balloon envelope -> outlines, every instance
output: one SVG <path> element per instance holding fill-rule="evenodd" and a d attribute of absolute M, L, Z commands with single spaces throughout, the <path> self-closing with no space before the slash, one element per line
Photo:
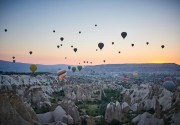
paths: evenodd
<path fill-rule="evenodd" d="M 165 76 L 164 81 L 172 81 L 172 78 L 170 77 L 166 77 Z"/>
<path fill-rule="evenodd" d="M 78 70 L 81 71 L 82 70 L 82 66 L 77 66 Z"/>
<path fill-rule="evenodd" d="M 68 66 L 69 71 L 71 68 L 71 66 Z"/>
<path fill-rule="evenodd" d="M 63 74 L 66 73 L 66 70 L 58 70 L 57 73 L 58 76 Z"/>
<path fill-rule="evenodd" d="M 176 86 L 174 82 L 172 81 L 166 81 L 163 83 L 163 87 L 168 90 L 171 91 L 173 91 L 174 90 Z"/>
<path fill-rule="evenodd" d="M 77 48 L 74 48 L 74 52 L 78 51 L 77 50 Z"/>
<path fill-rule="evenodd" d="M 129 78 L 128 77 L 127 75 L 124 75 L 123 80 L 123 82 L 128 83 Z"/>
<path fill-rule="evenodd" d="M 66 70 L 59 70 L 58 69 L 57 74 L 59 78 L 59 80 L 64 80 L 64 79 L 66 75 Z"/>
<path fill-rule="evenodd" d="M 37 66 L 35 64 L 31 64 L 30 67 L 31 72 L 33 73 L 37 70 Z"/>
<path fill-rule="evenodd" d="M 64 79 L 66 75 L 66 73 L 59 76 L 60 81 L 61 80 L 65 80 Z"/>
<path fill-rule="evenodd" d="M 72 71 L 75 72 L 76 71 L 76 67 L 72 67 Z"/>
<path fill-rule="evenodd" d="M 104 46 L 104 44 L 103 43 L 99 43 L 98 46 L 101 50 Z"/>
<path fill-rule="evenodd" d="M 127 35 L 127 33 L 126 32 L 122 32 L 121 35 L 123 38 L 124 40 Z"/>
<path fill-rule="evenodd" d="M 134 78 L 137 78 L 138 77 L 138 73 L 136 72 L 134 72 L 133 75 Z"/>
<path fill-rule="evenodd" d="M 62 41 L 65 39 L 62 37 L 59 39 Z"/>

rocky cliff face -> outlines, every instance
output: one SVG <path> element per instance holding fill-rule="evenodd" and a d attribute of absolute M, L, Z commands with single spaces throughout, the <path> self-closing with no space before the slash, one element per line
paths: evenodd
<path fill-rule="evenodd" d="M 157 85 L 141 84 L 140 86 L 134 85 L 129 89 L 126 89 L 121 92 L 124 96 L 123 101 L 121 105 L 117 105 L 121 108 L 117 108 L 116 104 L 120 104 L 118 103 L 115 104 L 111 102 L 107 105 L 105 116 L 107 122 L 109 122 L 113 119 L 116 119 L 122 122 L 122 117 L 127 116 L 125 115 L 129 113 L 129 111 L 136 114 L 142 112 L 146 112 L 146 113 L 140 115 L 136 117 L 131 121 L 140 125 L 160 125 L 164 123 L 162 122 L 168 122 L 171 120 L 177 123 L 179 117 L 178 113 L 180 112 L 180 92 L 178 89 L 177 91 L 173 93 L 167 90 L 161 86 Z M 117 113 L 119 113 L 121 117 L 121 120 L 120 118 L 118 119 L 116 118 L 118 117 Z M 148 113 L 149 112 L 153 113 L 152 114 Z"/>
<path fill-rule="evenodd" d="M 163 119 L 159 119 L 154 117 L 153 115 L 147 112 L 144 112 L 144 113 L 137 116 L 132 120 L 132 122 L 137 124 L 140 125 L 164 125 Z"/>
<path fill-rule="evenodd" d="M 121 120 L 123 119 L 125 114 L 129 111 L 129 105 L 127 103 L 121 104 L 117 101 L 115 102 L 117 103 L 110 102 L 107 106 L 105 114 L 105 119 L 107 122 L 111 122 L 114 118 L 115 119 L 119 121 L 123 121 Z"/>
<path fill-rule="evenodd" d="M 0 94 L 0 124 L 5 125 L 31 125 L 38 124 L 40 125 L 39 121 L 34 111 L 27 105 L 22 102 L 18 95 L 14 95 L 13 93 L 2 93 L 4 94 Z"/>
<path fill-rule="evenodd" d="M 75 123 L 79 123 L 80 119 L 79 113 L 77 107 L 73 101 L 66 99 L 64 99 L 61 103 L 61 105 L 68 115 L 70 115 L 73 119 Z"/>
<path fill-rule="evenodd" d="M 55 125 L 66 125 L 66 124 L 70 125 L 74 124 L 74 121 L 72 117 L 66 113 L 64 109 L 60 106 L 57 106 L 55 110 L 54 111 L 41 114 L 39 114 L 37 115 L 40 120 L 40 121 L 42 124 Z"/>

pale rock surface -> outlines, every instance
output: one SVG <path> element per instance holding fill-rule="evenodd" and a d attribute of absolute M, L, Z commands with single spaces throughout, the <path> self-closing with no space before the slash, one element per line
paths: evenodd
<path fill-rule="evenodd" d="M 146 112 L 142 114 L 137 116 L 134 118 L 132 120 L 133 123 L 137 123 L 139 125 L 163 125 L 164 124 L 162 119 L 158 119 L 153 117 L 154 116 L 149 113 Z"/>

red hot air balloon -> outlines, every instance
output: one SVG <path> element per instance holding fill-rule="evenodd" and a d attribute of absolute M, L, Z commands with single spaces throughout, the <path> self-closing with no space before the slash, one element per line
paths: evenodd
<path fill-rule="evenodd" d="M 58 70 L 57 73 L 59 80 L 64 80 L 64 79 L 66 75 L 66 70 Z"/>

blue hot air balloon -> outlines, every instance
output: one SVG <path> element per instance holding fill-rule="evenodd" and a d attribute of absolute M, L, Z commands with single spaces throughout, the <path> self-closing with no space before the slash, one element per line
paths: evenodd
<path fill-rule="evenodd" d="M 163 87 L 168 90 L 171 91 L 173 91 L 174 90 L 176 86 L 174 82 L 172 81 L 166 81 L 163 83 Z"/>

